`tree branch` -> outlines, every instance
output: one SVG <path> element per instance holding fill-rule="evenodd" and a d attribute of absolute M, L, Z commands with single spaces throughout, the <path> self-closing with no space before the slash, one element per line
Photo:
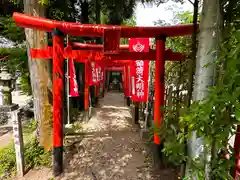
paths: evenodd
<path fill-rule="evenodd" d="M 193 6 L 194 4 L 191 0 L 188 0 Z"/>
<path fill-rule="evenodd" d="M 4 56 L 3 58 L 1 57 L 0 61 L 2 61 L 6 60 L 9 56 Z"/>

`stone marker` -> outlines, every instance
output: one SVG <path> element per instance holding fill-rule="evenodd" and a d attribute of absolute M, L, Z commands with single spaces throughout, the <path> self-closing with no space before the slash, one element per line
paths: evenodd
<path fill-rule="evenodd" d="M 1 91 L 0 98 L 0 103 L 1 101 L 0 108 L 0 113 L 6 114 L 10 120 L 9 122 L 8 120 L 8 124 L 12 124 L 13 128 L 13 132 L 15 151 L 16 155 L 17 171 L 17 175 L 21 178 L 24 174 L 24 158 L 23 143 L 22 126 L 21 122 L 20 113 L 18 109 L 19 108 L 18 104 L 13 104 L 12 101 L 12 96 L 11 92 L 13 91 L 12 83 L 13 79 L 12 75 L 8 71 L 7 67 L 2 67 L 0 75 L 0 93 Z"/>
<path fill-rule="evenodd" d="M 19 177 L 23 177 L 24 175 L 24 148 L 22 130 L 22 124 L 20 118 L 20 114 L 18 110 L 16 110 L 11 113 L 13 125 L 13 131 L 14 143 L 16 156 L 17 172 L 17 176 Z"/>

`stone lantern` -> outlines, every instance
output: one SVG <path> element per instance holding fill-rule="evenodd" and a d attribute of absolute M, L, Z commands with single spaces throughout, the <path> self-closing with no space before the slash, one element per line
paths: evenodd
<path fill-rule="evenodd" d="M 11 91 L 12 93 L 13 89 L 12 83 L 14 79 L 12 76 L 12 74 L 10 74 L 6 66 L 1 68 L 0 79 L 0 99 L 1 111 L 3 111 L 3 106 L 7 111 L 11 111 L 13 107 L 17 106 L 19 105 L 13 104 L 12 103 L 12 96 Z M 6 112 L 5 109 L 4 111 Z"/>
<path fill-rule="evenodd" d="M 11 74 L 9 73 L 7 68 L 5 67 L 4 66 L 1 70 L 0 77 L 0 90 L 1 94 L 0 98 L 0 102 L 2 102 L 1 106 L 2 105 L 8 105 L 12 104 L 12 98 L 11 93 L 13 89 L 12 84 L 13 78 Z"/>

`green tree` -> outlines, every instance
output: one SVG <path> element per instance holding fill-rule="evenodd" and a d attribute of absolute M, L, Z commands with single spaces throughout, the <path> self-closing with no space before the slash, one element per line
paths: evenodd
<path fill-rule="evenodd" d="M 180 121 L 174 117 L 177 113 L 176 109 L 177 101 L 173 102 L 175 107 L 171 113 L 167 106 L 165 118 L 165 126 L 166 130 L 162 132 L 169 138 L 164 148 L 164 152 L 169 158 L 175 162 L 181 163 L 181 160 L 189 159 L 188 178 L 201 179 L 233 179 L 230 175 L 230 170 L 234 165 L 235 153 L 232 154 L 230 159 L 226 159 L 218 152 L 231 153 L 226 151 L 226 144 L 228 144 L 228 138 L 235 133 L 238 114 L 238 110 L 239 96 L 237 92 L 238 85 L 237 76 L 239 69 L 237 65 L 239 60 L 239 31 L 236 29 L 239 29 L 239 3 L 236 1 L 223 1 L 219 2 L 205 1 L 203 10 L 204 14 L 201 18 L 200 30 L 198 62 L 196 67 L 197 71 L 195 78 L 195 94 L 194 98 L 195 102 L 188 108 L 183 108 L 180 117 Z M 202 137 L 204 149 L 205 151 L 201 154 L 200 158 L 196 158 L 185 156 L 183 152 L 184 148 L 184 139 L 193 140 L 192 143 L 198 142 L 191 136 L 194 131 L 197 137 Z M 167 64 L 167 69 L 176 80 L 175 86 L 177 86 L 179 68 L 169 69 Z M 171 43 L 171 47 L 178 46 L 174 49 L 180 50 L 189 47 L 184 43 L 182 47 L 179 45 L 180 39 L 175 42 L 170 39 Z M 183 130 L 186 124 L 189 130 L 187 133 Z M 209 86 L 203 86 L 204 82 L 211 85 L 211 89 Z M 199 92 L 199 86 L 202 86 L 200 89 L 204 90 L 202 94 Z M 181 66 L 182 73 L 184 73 L 184 66 Z M 210 27 L 206 31 L 201 28 Z M 203 98 L 196 99 L 199 95 Z M 187 21 L 191 18 L 183 18 Z M 206 32 L 214 30 L 214 33 Z M 224 38 L 224 42 L 220 41 Z M 209 78 L 205 77 L 209 74 Z M 190 80 L 186 77 L 186 81 Z M 209 7 L 212 7 L 210 12 Z M 204 62 L 209 59 L 209 62 Z M 165 23 L 161 21 L 159 23 Z M 171 134 L 173 138 L 171 140 Z"/>

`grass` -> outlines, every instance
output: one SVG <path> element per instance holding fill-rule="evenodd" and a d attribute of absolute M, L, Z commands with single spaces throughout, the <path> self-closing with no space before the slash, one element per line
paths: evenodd
<path fill-rule="evenodd" d="M 51 152 L 48 152 L 44 151 L 44 148 L 40 147 L 37 141 L 35 136 L 35 132 L 37 127 L 37 125 L 36 121 L 32 120 L 29 124 L 27 124 L 23 127 L 24 145 L 25 143 L 24 149 L 25 167 L 28 168 L 32 167 L 30 168 L 41 166 L 45 166 L 50 167 L 51 165 Z M 7 179 L 12 176 L 15 175 L 16 169 L 16 158 L 14 146 L 13 141 L 11 141 L 11 142 L 7 147 L 0 149 L 0 179 Z"/>
<path fill-rule="evenodd" d="M 45 148 L 40 147 L 36 139 L 36 135 L 37 123 L 35 120 L 31 120 L 30 123 L 24 124 L 23 127 L 24 150 L 25 169 L 30 168 L 37 167 L 41 166 L 50 167 L 52 162 L 50 161 L 52 160 L 51 156 L 51 152 L 47 152 L 43 149 Z M 10 144 L 7 147 L 0 149 L 0 180 L 3 179 L 5 180 L 15 175 L 16 173 L 16 158 L 13 140 L 12 140 Z M 81 131 L 82 127 L 79 123 L 74 123 L 73 128 L 72 126 L 71 132 L 77 132 Z"/>

